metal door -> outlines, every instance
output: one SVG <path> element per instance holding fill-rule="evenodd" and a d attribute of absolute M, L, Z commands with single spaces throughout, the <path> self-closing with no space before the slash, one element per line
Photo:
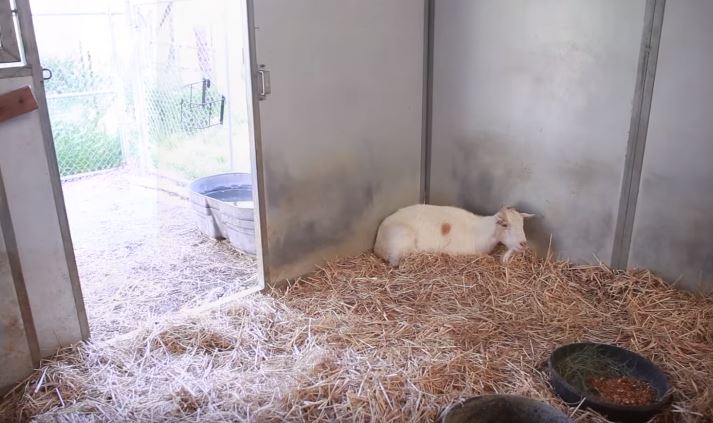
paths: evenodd
<path fill-rule="evenodd" d="M 249 29 L 251 33 L 256 179 L 259 196 L 263 259 L 268 283 L 297 276 L 325 259 L 357 253 L 371 248 L 378 225 L 385 216 L 402 206 L 418 202 L 421 194 L 421 164 L 426 2 L 409 0 L 298 0 L 261 0 L 249 3 Z"/>
<path fill-rule="evenodd" d="M 0 0 L 0 20 L 3 24 L 3 46 L 18 44 L 19 54 L 12 55 L 16 60 L 6 60 L 10 55 L 5 55 L 0 70 L 0 95 L 5 106 L 0 121 L 0 225 L 2 232 L 0 239 L 0 354 L 6 360 L 0 368 L 0 390 L 5 389 L 32 369 L 42 357 L 53 354 L 58 348 L 78 341 L 88 336 L 88 327 L 83 305 L 64 206 L 44 95 L 42 71 L 38 58 L 28 0 Z M 4 37 L 10 33 L 16 35 L 13 43 L 7 43 Z M 16 113 L 5 113 L 19 103 Z M 12 32 L 8 31 L 7 22 L 12 22 Z"/>
<path fill-rule="evenodd" d="M 39 360 L 39 356 L 36 338 L 31 321 L 31 316 L 18 259 L 12 227 L 7 208 L 6 198 L 2 182 L 2 175 L 0 175 L 0 352 L 4 358 L 2 368 L 0 372 L 0 393 L 30 372 Z"/>

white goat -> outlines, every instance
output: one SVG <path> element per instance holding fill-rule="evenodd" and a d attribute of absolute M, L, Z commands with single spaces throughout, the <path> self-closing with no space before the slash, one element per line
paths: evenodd
<path fill-rule="evenodd" d="M 403 208 L 384 219 L 379 228 L 373 252 L 396 268 L 403 257 L 415 252 L 441 252 L 454 255 L 469 254 L 488 254 L 501 242 L 509 249 L 503 257 L 503 262 L 507 262 L 513 253 L 522 251 L 528 247 L 524 229 L 524 219 L 534 215 L 519 212 L 513 208 L 503 208 L 494 216 L 479 216 L 462 209 L 454 207 L 418 204 Z"/>

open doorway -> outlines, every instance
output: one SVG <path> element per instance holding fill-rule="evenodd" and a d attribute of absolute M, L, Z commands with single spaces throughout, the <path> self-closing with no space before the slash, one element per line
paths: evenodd
<path fill-rule="evenodd" d="M 258 288 L 253 221 L 249 218 L 226 222 L 215 200 L 237 193 L 247 197 L 219 203 L 252 217 L 247 77 L 243 55 L 243 11 L 228 0 L 107 0 L 88 2 L 76 0 L 31 0 L 32 11 L 41 62 L 45 72 L 48 107 L 79 274 L 93 339 L 102 340 L 133 330 L 140 322 Z"/>

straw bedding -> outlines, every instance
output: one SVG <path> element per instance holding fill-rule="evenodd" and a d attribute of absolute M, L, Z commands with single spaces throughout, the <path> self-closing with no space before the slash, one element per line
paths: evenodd
<path fill-rule="evenodd" d="M 571 413 L 549 390 L 542 365 L 551 350 L 564 343 L 583 340 L 614 343 L 637 351 L 662 366 L 675 388 L 673 405 L 660 421 L 711 421 L 713 411 L 713 299 L 677 291 L 646 271 L 614 272 L 602 266 L 577 266 L 561 261 L 519 256 L 505 267 L 494 257 L 411 256 L 396 270 L 389 268 L 373 255 L 365 255 L 331 262 L 282 293 L 250 296 L 203 315 L 179 315 L 141 328 L 132 336 L 116 342 L 90 343 L 61 352 L 15 391 L 0 408 L 0 415 L 38 416 L 37 421 L 430 421 L 452 401 L 483 393 L 513 393 L 541 399 Z M 577 421 L 598 422 L 603 418 L 579 409 L 572 414 Z"/>

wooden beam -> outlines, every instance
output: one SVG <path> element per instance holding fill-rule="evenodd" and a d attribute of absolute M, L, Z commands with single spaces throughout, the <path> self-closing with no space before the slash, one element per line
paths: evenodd
<path fill-rule="evenodd" d="M 5 93 L 0 95 L 0 123 L 37 109 L 38 105 L 30 87 L 27 86 L 22 88 Z"/>

